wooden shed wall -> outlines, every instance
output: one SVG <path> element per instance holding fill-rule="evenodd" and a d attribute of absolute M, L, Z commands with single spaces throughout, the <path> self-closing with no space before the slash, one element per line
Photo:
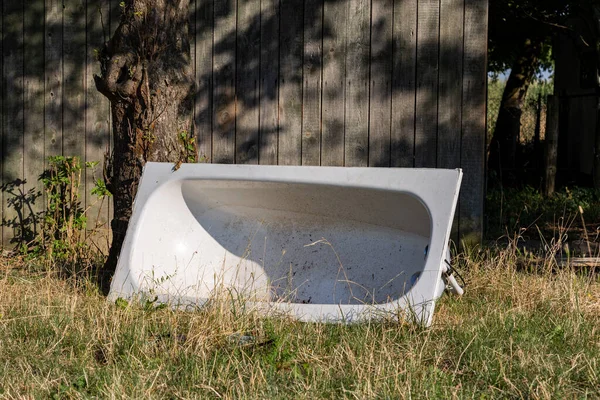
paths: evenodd
<path fill-rule="evenodd" d="M 190 25 L 191 53 L 199 86 L 195 98 L 195 130 L 200 156 L 206 162 L 233 163 L 394 167 L 464 168 L 464 175 L 454 239 L 464 235 L 477 239 L 481 233 L 483 216 L 487 29 L 487 0 L 191 0 Z M 38 179 L 49 155 L 75 155 L 86 161 L 102 161 L 104 152 L 110 149 L 111 118 L 109 104 L 94 88 L 93 75 L 100 69 L 94 55 L 118 24 L 120 13 L 119 0 L 1 0 L 0 94 L 1 179 L 3 184 L 14 183 L 2 192 L 2 244 L 8 245 L 15 232 L 9 223 L 22 217 L 9 202 L 20 193 L 24 198 L 41 190 Z M 88 171 L 82 178 L 85 191 L 83 206 L 89 208 L 90 224 L 108 230 L 109 203 L 100 204 L 89 193 L 99 172 Z M 41 210 L 43 201 L 39 198 L 25 212 Z"/>

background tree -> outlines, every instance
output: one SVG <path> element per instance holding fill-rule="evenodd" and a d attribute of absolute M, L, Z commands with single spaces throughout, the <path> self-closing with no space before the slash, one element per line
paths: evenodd
<path fill-rule="evenodd" d="M 105 179 L 114 199 L 114 218 L 111 224 L 113 235 L 113 240 L 106 266 L 108 272 L 114 271 L 131 214 L 133 201 L 144 164 L 148 161 L 172 162 L 195 161 L 196 151 L 187 152 L 188 138 L 192 129 L 192 101 L 194 90 L 194 82 L 188 35 L 189 0 L 127 0 L 121 2 L 122 14 L 120 24 L 113 36 L 105 45 L 99 55 L 101 75 L 95 77 L 96 88 L 110 100 L 113 124 L 113 153 L 109 160 Z"/>
<path fill-rule="evenodd" d="M 513 173 L 516 167 L 517 142 L 520 130 L 521 109 L 529 86 L 541 68 L 548 68 L 552 66 L 551 43 L 552 36 L 558 31 L 567 29 L 564 25 L 572 10 L 574 1 L 556 0 L 490 0 L 489 41 L 489 58 L 488 62 L 490 73 L 500 73 L 511 69 L 504 91 L 492 139 L 490 143 L 488 164 L 492 183 L 497 180 L 507 183 L 515 180 Z"/>

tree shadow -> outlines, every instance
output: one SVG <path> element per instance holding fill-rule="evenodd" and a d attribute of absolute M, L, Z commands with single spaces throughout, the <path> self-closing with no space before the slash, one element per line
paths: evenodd
<path fill-rule="evenodd" d="M 23 187 L 27 185 L 26 181 L 16 179 L 0 186 L 2 193 L 6 194 L 7 202 L 7 208 L 13 210 L 12 216 L 7 218 L 3 217 L 1 226 L 12 231 L 10 243 L 20 250 L 27 248 L 29 244 L 35 241 L 38 237 L 44 216 L 41 211 L 34 211 L 42 198 L 42 192 L 31 188 L 24 192 Z"/>

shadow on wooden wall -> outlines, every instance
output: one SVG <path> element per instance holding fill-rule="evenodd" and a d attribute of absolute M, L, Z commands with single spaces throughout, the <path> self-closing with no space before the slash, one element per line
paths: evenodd
<path fill-rule="evenodd" d="M 191 54 L 198 84 L 194 97 L 196 138 L 201 159 L 205 162 L 351 166 L 464 168 L 465 174 L 454 237 L 480 237 L 483 216 L 487 29 L 487 0 L 191 0 L 190 20 Z M 41 190 L 37 177 L 43 172 L 47 156 L 61 154 L 80 157 L 83 161 L 102 161 L 111 144 L 109 104 L 95 88 L 92 75 L 99 72 L 96 54 L 118 24 L 121 11 L 118 0 L 36 0 L 21 2 L 2 1 L 1 89 L 2 184 L 19 180 L 22 193 Z M 90 170 L 85 175 L 85 206 L 108 230 L 109 206 L 100 211 L 91 193 L 95 177 Z M 5 190 L 2 195 L 2 217 L 10 221 L 16 212 L 8 203 L 13 194 Z M 6 246 L 15 230 L 4 225 L 2 237 Z"/>

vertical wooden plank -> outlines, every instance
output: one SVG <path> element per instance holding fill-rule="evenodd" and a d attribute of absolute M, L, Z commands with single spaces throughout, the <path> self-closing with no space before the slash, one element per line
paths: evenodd
<path fill-rule="evenodd" d="M 44 94 L 44 124 L 45 128 L 44 139 L 44 151 L 45 157 L 44 162 L 47 167 L 47 158 L 51 156 L 61 155 L 63 146 L 63 116 L 62 111 L 63 89 L 63 62 L 62 58 L 63 38 L 63 25 L 62 0 L 45 0 L 45 60 L 44 77 L 45 81 Z"/>
<path fill-rule="evenodd" d="M 280 21 L 279 16 L 279 0 L 261 0 L 261 36 L 260 65 L 260 78 L 259 99 L 260 103 L 259 152 L 259 164 L 277 164 L 278 148 L 279 102 L 279 28 Z"/>
<path fill-rule="evenodd" d="M 322 37 L 323 11 L 322 0 L 305 0 L 304 7 L 304 36 L 303 89 L 302 138 L 302 165 L 320 165 L 321 129 L 321 103 L 322 73 Z"/>
<path fill-rule="evenodd" d="M 23 65 L 24 61 L 23 46 L 23 20 L 23 3 L 12 1 L 4 1 L 2 10 L 3 18 L 3 77 L 4 81 L 3 106 L 3 151 L 2 155 L 3 173 L 3 185 L 9 184 L 9 190 L 4 190 L 3 215 L 4 219 L 9 222 L 9 226 L 4 225 L 2 242 L 4 246 L 8 246 L 15 235 L 14 224 L 19 224 L 19 215 L 16 210 L 22 208 L 22 204 L 19 198 L 19 192 L 24 189 L 22 184 L 23 174 L 23 136 L 24 132 L 23 87 Z"/>
<path fill-rule="evenodd" d="M 4 52 L 3 48 L 5 39 L 3 26 L 4 24 L 4 15 L 3 12 L 0 16 L 0 155 L 4 154 L 4 93 L 5 95 L 4 86 Z M 4 220 L 4 191 L 0 189 L 0 250 L 3 246 L 3 242 Z M 0 183 L 4 184 L 3 172 L 4 162 L 0 159 Z M 0 0 L 0 10 L 4 10 L 4 0 Z"/>
<path fill-rule="evenodd" d="M 370 43 L 370 17 L 371 11 L 370 0 L 347 0 L 346 48 L 345 111 L 345 146 L 344 157 L 346 166 L 364 167 L 368 165 L 369 119 L 369 87 Z"/>
<path fill-rule="evenodd" d="M 437 152 L 437 167 L 442 168 L 458 168 L 460 164 L 460 141 L 462 86 L 463 32 L 464 0 L 441 0 L 440 19 L 440 49 L 439 62 L 440 66 L 439 81 L 439 101 Z"/>
<path fill-rule="evenodd" d="M 391 145 L 391 167 L 414 167 L 414 148 L 416 69 L 417 9 L 417 0 L 394 0 L 393 42 L 392 110 Z"/>
<path fill-rule="evenodd" d="M 33 1 L 25 3 L 24 13 L 24 56 L 26 61 L 24 65 L 24 102 L 23 106 L 25 118 L 24 123 L 24 177 L 25 181 L 24 190 L 26 194 L 25 199 L 24 215 L 36 214 L 44 209 L 42 194 L 43 187 L 39 179 L 44 170 L 44 44 L 44 1 Z M 35 220 L 35 222 L 31 227 L 35 235 L 39 232 L 39 221 Z"/>
<path fill-rule="evenodd" d="M 261 34 L 260 17 L 260 0 L 240 0 L 238 3 L 237 22 L 236 93 L 236 163 L 243 164 L 257 164 L 259 145 L 258 140 L 259 118 L 259 95 L 260 63 L 260 50 L 261 46 L 260 39 Z"/>
<path fill-rule="evenodd" d="M 236 0 L 217 0 L 214 4 L 213 83 L 213 163 L 233 163 L 235 159 L 235 125 L 236 121 L 235 100 L 235 80 L 236 52 Z"/>
<path fill-rule="evenodd" d="M 464 40 L 462 126 L 461 155 L 461 166 L 464 171 L 464 176 L 461 189 L 460 206 L 460 235 L 463 243 L 480 243 L 482 236 L 482 223 L 484 202 L 485 170 L 485 152 L 486 100 L 487 32 L 488 0 L 465 0 Z"/>
<path fill-rule="evenodd" d="M 303 13 L 304 5 L 303 0 L 286 0 L 281 2 L 280 41 L 279 114 L 278 163 L 282 165 L 300 165 L 302 160 L 302 98 L 303 46 Z"/>
<path fill-rule="evenodd" d="M 415 132 L 415 167 L 435 167 L 437 160 L 436 154 L 437 142 L 438 80 L 439 23 L 439 0 L 419 0 L 418 5 L 417 57 L 416 115 Z"/>
<path fill-rule="evenodd" d="M 573 127 L 575 132 L 580 132 L 580 137 L 575 146 L 575 156 L 578 160 L 579 172 L 594 176 L 594 164 L 596 140 L 595 135 L 591 132 L 596 132 L 598 101 L 597 97 L 593 96 L 586 96 L 578 99 L 577 106 L 580 114 L 577 122 L 582 128 Z M 558 113 L 560 113 L 560 104 L 558 107 Z"/>
<path fill-rule="evenodd" d="M 544 169 L 545 173 L 544 180 L 544 194 L 547 196 L 554 194 L 555 188 L 555 182 L 557 167 L 558 138 L 559 132 L 559 109 L 560 101 L 558 96 L 551 96 L 553 95 L 547 97 L 547 119 L 545 141 L 545 158 Z"/>
<path fill-rule="evenodd" d="M 85 104 L 86 84 L 85 80 L 86 64 L 86 23 L 85 0 L 64 0 L 62 5 L 63 11 L 63 155 L 77 157 L 83 165 L 85 158 L 85 121 L 86 115 Z M 84 172 L 81 176 L 81 185 L 79 194 L 85 203 L 85 183 L 86 175 Z"/>
<path fill-rule="evenodd" d="M 463 33 L 464 0 L 440 0 L 440 41 L 439 64 L 440 68 L 438 102 L 439 102 L 438 121 L 437 156 L 437 168 L 460 168 L 460 146 L 462 87 Z M 458 213 L 455 214 L 451 237 L 456 243 L 458 240 Z"/>
<path fill-rule="evenodd" d="M 195 138 L 196 144 L 196 151 L 198 152 L 199 141 L 197 136 L 196 121 L 196 100 L 198 92 L 198 83 L 196 65 L 196 24 L 197 2 L 196 0 L 189 0 L 188 23 L 188 40 L 190 48 L 190 63 L 195 86 L 192 87 L 192 123 L 190 129 L 190 135 Z M 196 157 L 199 157 L 197 152 Z"/>
<path fill-rule="evenodd" d="M 108 100 L 96 90 L 93 77 L 94 73 L 99 74 L 99 64 L 97 56 L 103 45 L 108 23 L 110 12 L 110 4 L 108 0 L 87 0 L 86 17 L 87 35 L 85 81 L 85 106 L 86 110 L 85 129 L 85 162 L 91 162 L 98 161 L 99 163 L 95 170 L 87 170 L 85 190 L 86 198 L 86 207 L 88 211 L 88 231 L 92 241 L 103 251 L 108 250 L 107 241 L 109 234 L 109 209 L 110 197 L 102 200 L 90 193 L 95 185 L 95 180 L 104 178 L 102 172 L 105 152 L 110 149 L 110 105 Z"/>
<path fill-rule="evenodd" d="M 63 120 L 62 110 L 63 90 L 63 62 L 62 58 L 63 40 L 63 27 L 62 0 L 45 0 L 45 114 L 44 118 L 45 130 L 45 156 L 61 155 L 63 146 L 63 128 L 62 124 Z"/>
<path fill-rule="evenodd" d="M 378 167 L 390 167 L 391 125 L 391 96 L 393 33 L 393 0 L 372 0 L 371 24 L 370 86 L 369 117 L 369 166 Z"/>
<path fill-rule="evenodd" d="M 213 0 L 196 0 L 195 25 L 195 49 L 194 47 L 195 58 L 196 78 L 198 87 L 195 99 L 195 135 L 197 139 L 199 157 L 199 161 L 204 162 L 212 162 L 212 73 L 213 51 Z"/>
<path fill-rule="evenodd" d="M 344 2 L 325 2 L 323 17 L 323 60 L 322 115 L 322 131 L 321 164 L 325 166 L 344 166 L 344 135 L 345 107 L 344 103 L 345 95 L 345 59 L 347 10 Z"/>
<path fill-rule="evenodd" d="M 190 60 L 194 77 L 196 76 L 196 53 L 195 49 L 196 43 L 196 24 L 197 4 L 197 0 L 189 0 L 188 25 L 188 31 L 190 51 Z M 195 105 L 195 98 L 193 102 Z M 195 109 L 194 105 L 192 109 Z"/>
<path fill-rule="evenodd" d="M 77 157 L 85 169 L 86 143 L 86 54 L 86 7 L 85 0 L 63 0 L 62 4 L 63 12 L 63 155 Z M 82 200 L 81 204 L 85 207 L 86 199 L 86 184 L 87 174 L 84 168 L 81 175 L 79 195 Z"/>

